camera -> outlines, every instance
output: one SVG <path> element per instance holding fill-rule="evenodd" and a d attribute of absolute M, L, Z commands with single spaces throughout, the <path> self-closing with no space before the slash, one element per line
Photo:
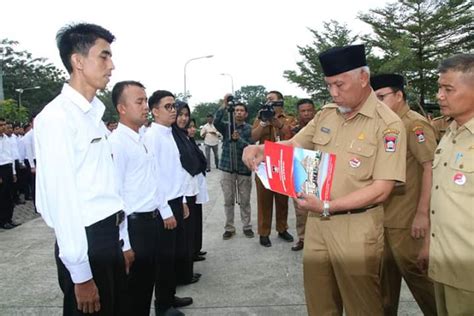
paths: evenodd
<path fill-rule="evenodd" d="M 281 101 L 271 101 L 266 103 L 260 107 L 260 109 L 258 119 L 259 119 L 264 122 L 268 122 L 272 120 L 274 118 L 275 114 L 274 107 L 277 106 L 283 107 L 283 101 L 279 100 Z"/>

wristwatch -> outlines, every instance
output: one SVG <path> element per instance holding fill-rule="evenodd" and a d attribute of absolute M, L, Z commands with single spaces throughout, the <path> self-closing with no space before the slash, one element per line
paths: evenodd
<path fill-rule="evenodd" d="M 330 216 L 331 216 L 329 208 L 329 201 L 323 201 L 323 210 L 320 216 L 320 219 L 323 220 L 330 220 Z"/>

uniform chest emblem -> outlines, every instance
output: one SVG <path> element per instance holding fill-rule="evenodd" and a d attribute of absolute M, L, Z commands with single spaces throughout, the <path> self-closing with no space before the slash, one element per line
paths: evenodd
<path fill-rule="evenodd" d="M 458 185 L 464 185 L 466 182 L 466 177 L 463 173 L 459 172 L 455 174 L 453 178 L 454 183 Z"/>
<path fill-rule="evenodd" d="M 422 143 L 425 142 L 425 137 L 423 127 L 419 126 L 417 126 L 413 129 L 413 133 L 414 132 L 418 143 Z"/>
<path fill-rule="evenodd" d="M 320 131 L 321 130 L 324 134 L 325 133 L 329 134 L 330 133 L 330 129 L 326 127 L 321 127 Z"/>
<path fill-rule="evenodd" d="M 384 141 L 385 151 L 388 152 L 396 152 L 397 143 L 399 131 L 394 129 L 387 129 L 383 131 L 384 137 Z"/>
<path fill-rule="evenodd" d="M 361 162 L 360 160 L 354 157 L 355 158 L 350 159 L 349 164 L 352 168 L 358 168 L 360 166 Z"/>
<path fill-rule="evenodd" d="M 359 141 L 360 140 L 364 140 L 365 139 L 365 135 L 362 131 L 358 136 Z"/>

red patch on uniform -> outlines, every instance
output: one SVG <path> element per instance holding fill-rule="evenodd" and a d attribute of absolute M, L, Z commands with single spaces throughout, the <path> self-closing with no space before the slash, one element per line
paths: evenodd
<path fill-rule="evenodd" d="M 418 127 L 414 130 L 417 140 L 418 143 L 422 143 L 425 142 L 426 139 L 425 138 L 424 132 L 422 127 Z"/>
<path fill-rule="evenodd" d="M 466 182 L 466 177 L 463 173 L 459 172 L 455 174 L 453 178 L 454 183 L 456 183 L 458 185 L 464 185 Z"/>
<path fill-rule="evenodd" d="M 397 136 L 395 135 L 385 135 L 384 137 L 385 151 L 388 152 L 395 152 L 396 150 Z"/>

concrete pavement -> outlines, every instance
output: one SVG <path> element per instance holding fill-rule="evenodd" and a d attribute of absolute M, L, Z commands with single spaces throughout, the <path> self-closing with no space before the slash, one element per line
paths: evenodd
<path fill-rule="evenodd" d="M 178 288 L 177 296 L 192 296 L 195 304 L 181 309 L 186 315 L 202 316 L 206 315 L 277 315 L 306 315 L 306 310 L 302 274 L 302 252 L 294 252 L 290 250 L 292 243 L 288 243 L 278 238 L 274 229 L 270 236 L 273 246 L 267 249 L 259 245 L 257 236 L 252 239 L 246 238 L 242 232 L 238 207 L 236 207 L 236 223 L 237 233 L 232 239 L 223 241 L 222 237 L 224 223 L 223 198 L 219 183 L 221 171 L 213 169 L 207 176 L 211 201 L 204 206 L 204 250 L 208 251 L 205 261 L 195 263 L 195 271 L 204 274 L 198 283 Z M 24 224 L 9 231 L 0 229 L 0 281 L 0 315 L 62 315 L 62 294 L 58 286 L 53 252 L 54 234 L 33 211 L 31 201 L 15 209 L 14 219 Z M 404 285 L 400 304 L 399 315 L 423 315 Z M 290 233 L 296 237 L 294 209 L 290 202 L 289 221 Z M 253 187 L 252 198 L 252 223 L 256 233 L 256 202 L 255 187 Z"/>

